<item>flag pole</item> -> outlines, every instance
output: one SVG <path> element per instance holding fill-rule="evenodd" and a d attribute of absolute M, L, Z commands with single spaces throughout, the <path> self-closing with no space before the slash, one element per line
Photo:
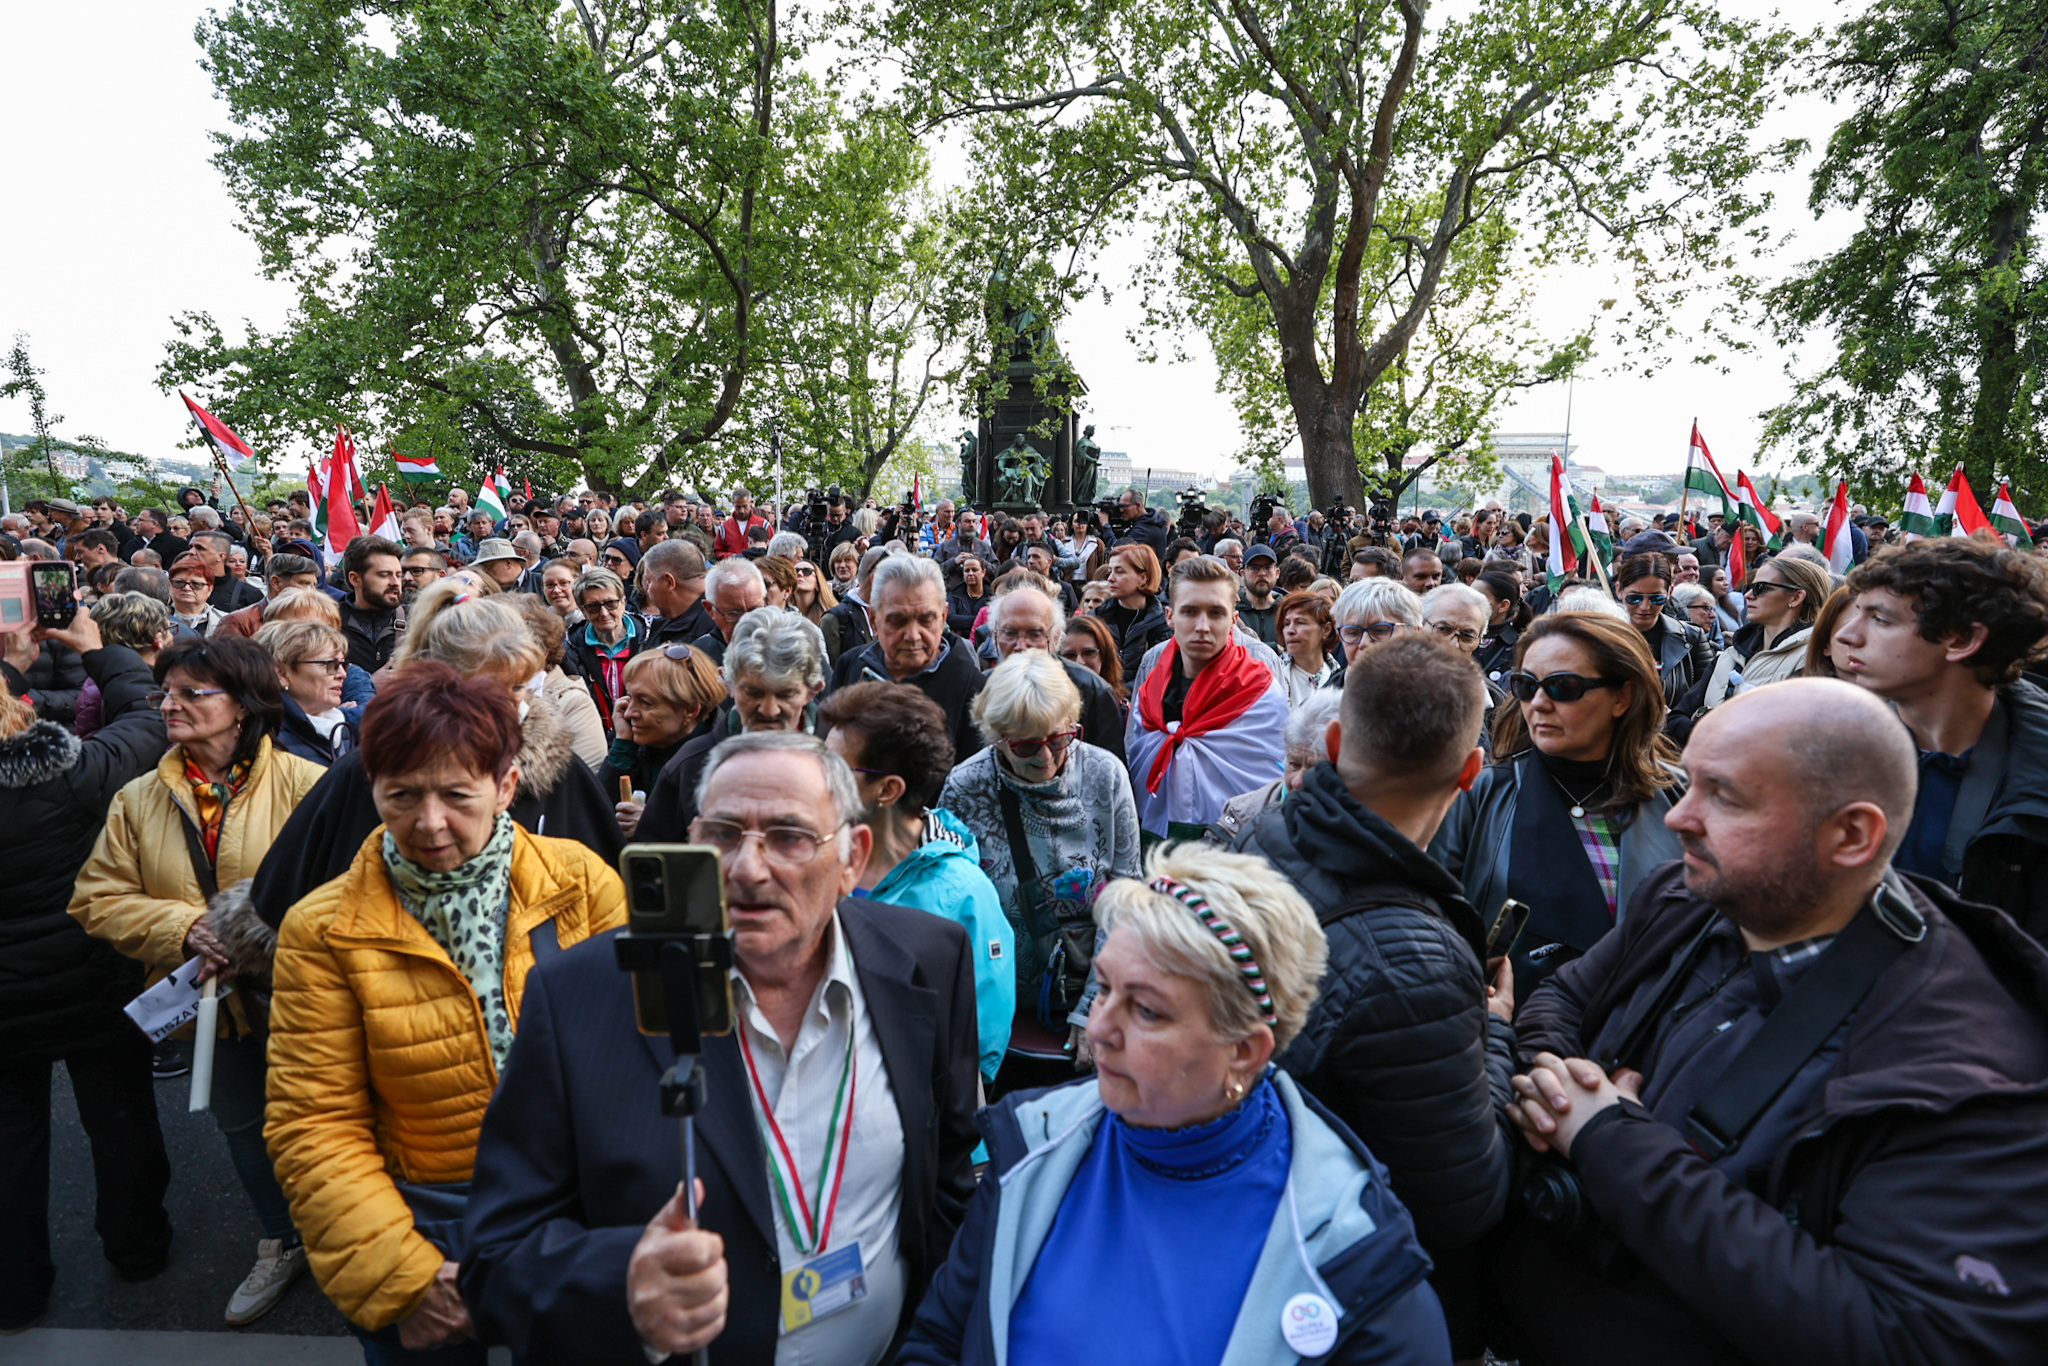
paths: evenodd
<path fill-rule="evenodd" d="M 1595 543 L 1591 535 L 1585 512 L 1577 508 L 1575 498 L 1572 502 L 1576 516 L 1576 521 L 1587 547 L 1587 557 L 1593 562 L 1599 582 L 1608 596 L 1613 597 L 1613 589 Z"/>
<path fill-rule="evenodd" d="M 208 447 L 212 452 L 215 465 L 225 479 L 235 498 L 236 503 L 242 508 L 245 518 L 245 533 L 253 537 L 255 533 L 255 515 L 243 498 L 240 490 L 233 477 L 232 471 L 228 469 L 218 447 L 208 438 Z"/>
<path fill-rule="evenodd" d="M 1696 444 L 1697 428 L 1697 418 L 1692 423 L 1685 464 L 1681 478 L 1681 506 L 1679 512 L 1681 533 L 1686 525 L 1686 516 L 1689 500 L 1689 476 L 1692 463 L 1691 453 Z"/>

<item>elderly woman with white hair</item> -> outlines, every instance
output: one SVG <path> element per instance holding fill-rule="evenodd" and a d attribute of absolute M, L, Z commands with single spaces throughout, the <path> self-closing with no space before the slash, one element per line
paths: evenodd
<path fill-rule="evenodd" d="M 1024 650 L 999 663 L 974 703 L 974 717 L 988 746 L 956 764 L 937 803 L 957 816 L 978 841 L 982 868 L 995 885 L 1016 938 L 1017 1012 L 1003 1089 L 1058 1080 L 1071 1033 L 1086 1023 L 1082 1003 L 1096 937 L 1088 906 L 1103 880 L 1134 876 L 1141 864 L 1137 808 L 1125 766 L 1109 753 L 1080 739 L 1081 696 L 1057 658 L 1042 650 Z"/>
<path fill-rule="evenodd" d="M 729 700 L 705 732 L 690 739 L 660 771 L 648 791 L 636 838 L 644 842 L 687 842 L 689 826 L 695 817 L 698 784 L 713 749 L 725 739 L 743 733 L 778 731 L 817 732 L 817 705 L 825 683 L 825 646 L 819 629 L 799 613 L 763 606 L 745 614 L 735 626 L 722 663 L 722 678 Z"/>
<path fill-rule="evenodd" d="M 1155 852 L 1144 880 L 1114 881 L 1094 905 L 1108 938 L 1095 959 L 1102 992 L 1087 1023 L 1097 1074 L 1051 1090 L 1004 1098 L 986 1118 L 994 1179 L 982 1180 L 952 1248 L 917 1313 L 898 1361 L 921 1366 L 1062 1360 L 1076 1353 L 1133 1366 L 1225 1361 L 1296 1361 L 1407 1366 L 1451 1361 L 1444 1315 L 1424 1277 L 1430 1265 L 1382 1167 L 1348 1130 L 1268 1062 L 1302 1029 L 1326 963 L 1325 939 L 1308 902 L 1262 860 L 1195 844 Z"/>

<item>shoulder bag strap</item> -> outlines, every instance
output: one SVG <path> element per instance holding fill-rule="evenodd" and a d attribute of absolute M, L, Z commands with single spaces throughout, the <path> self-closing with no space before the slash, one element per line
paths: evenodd
<path fill-rule="evenodd" d="M 191 863 L 202 892 L 208 903 L 219 894 L 216 864 L 207 856 L 200 832 L 182 806 L 177 807 Z"/>
<path fill-rule="evenodd" d="M 1019 884 L 1020 896 L 1027 900 L 1034 899 L 1038 875 L 1034 860 L 1031 855 L 1021 820 L 1021 806 L 1019 798 L 997 774 L 998 796 Z"/>
<path fill-rule="evenodd" d="M 1317 916 L 1320 925 L 1326 928 L 1357 912 L 1384 905 L 1399 905 L 1411 907 L 1440 918 L 1445 918 L 1440 904 L 1426 894 L 1410 887 L 1390 883 L 1368 885 L 1355 888 L 1347 899 L 1327 911 L 1318 909 Z"/>
<path fill-rule="evenodd" d="M 1750 1126 L 1865 997 L 1878 978 L 1908 947 L 1909 940 L 1886 924 L 1877 910 L 1867 909 L 1851 922 L 1765 1021 L 1763 1025 L 1689 1113 L 1685 1137 L 1710 1162 L 1736 1146 Z"/>

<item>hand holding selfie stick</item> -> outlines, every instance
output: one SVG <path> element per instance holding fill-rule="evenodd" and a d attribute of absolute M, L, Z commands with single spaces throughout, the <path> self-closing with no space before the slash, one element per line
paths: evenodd
<path fill-rule="evenodd" d="M 674 1061 L 661 1078 L 660 1095 L 663 1115 L 679 1118 L 685 1212 L 694 1225 L 698 1219 L 694 1150 L 694 1117 L 705 1101 L 706 1085 L 700 1059 L 702 1043 L 695 988 L 701 947 L 707 967 L 715 965 L 721 977 L 731 967 L 731 944 L 724 936 L 696 936 L 696 947 L 686 939 L 621 931 L 614 942 L 617 965 L 643 979 L 651 975 L 660 981 Z M 708 1348 L 691 1353 L 692 1366 L 708 1366 Z"/>

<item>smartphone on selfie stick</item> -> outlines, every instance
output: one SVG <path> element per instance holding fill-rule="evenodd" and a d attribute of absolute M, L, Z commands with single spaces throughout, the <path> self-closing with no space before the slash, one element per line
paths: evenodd
<path fill-rule="evenodd" d="M 660 1079 L 662 1114 L 679 1119 L 686 1213 L 694 1223 L 698 1218 L 694 1153 L 694 1118 L 705 1100 L 705 1082 L 701 1064 L 702 1038 L 729 1034 L 734 1026 L 729 973 L 733 961 L 718 852 L 705 846 L 636 843 L 623 849 L 620 866 L 628 897 L 628 927 L 614 939 L 617 966 L 633 975 L 636 1020 L 643 1035 L 669 1035 L 674 1062 Z M 691 1355 L 694 1366 L 704 1366 L 709 1354 L 703 1348 Z"/>

